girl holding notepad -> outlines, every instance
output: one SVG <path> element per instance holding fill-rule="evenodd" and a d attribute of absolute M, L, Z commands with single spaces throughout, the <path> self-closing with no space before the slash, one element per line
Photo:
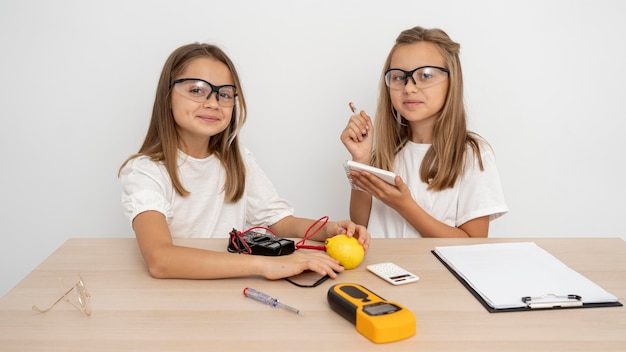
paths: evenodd
<path fill-rule="evenodd" d="M 463 94 L 463 81 L 459 54 L 460 44 L 453 42 L 443 30 L 414 27 L 400 33 L 385 62 L 381 79 L 375 128 L 369 115 L 363 110 L 351 116 L 341 135 L 341 140 L 355 161 L 393 172 L 397 175 L 394 185 L 390 185 L 368 172 L 351 171 L 348 176 L 353 184 L 362 190 L 352 189 L 350 202 L 350 216 L 356 223 L 366 226 L 373 237 L 487 237 L 490 221 L 506 213 L 508 209 L 505 203 L 493 151 L 487 142 L 477 134 L 467 130 Z"/>

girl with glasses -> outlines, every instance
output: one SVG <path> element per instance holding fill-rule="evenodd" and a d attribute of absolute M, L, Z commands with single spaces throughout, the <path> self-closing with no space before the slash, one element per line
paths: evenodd
<path fill-rule="evenodd" d="M 119 171 L 122 188 L 122 203 L 130 220 L 143 256 L 152 276 L 158 278 L 211 279 L 257 275 L 272 279 L 289 277 L 308 270 L 333 277 L 344 268 L 322 251 L 279 256 L 242 255 L 191 248 L 174 245 L 172 237 L 224 237 L 225 250 L 229 234 L 233 228 L 243 230 L 256 226 L 267 227 L 280 237 L 302 237 L 315 220 L 294 217 L 292 206 L 278 195 L 274 187 L 248 150 L 239 144 L 238 135 L 246 119 L 246 104 L 239 77 L 233 63 L 221 49 L 213 45 L 196 43 L 183 46 L 171 53 L 164 66 L 158 83 L 150 124 L 144 141 L 138 152 L 124 162 Z M 310 239 L 322 241 L 341 233 L 356 237 L 366 250 L 371 237 L 364 227 L 347 220 L 327 223 Z"/>
<path fill-rule="evenodd" d="M 453 42 L 443 30 L 414 27 L 400 33 L 385 62 L 380 82 L 380 90 L 374 127 L 369 115 L 363 111 L 356 111 L 341 134 L 341 140 L 355 161 L 393 172 L 397 175 L 394 185 L 390 185 L 370 173 L 351 170 L 348 176 L 353 184 L 363 190 L 352 189 L 350 202 L 350 217 L 357 223 L 368 227 L 368 231 L 375 237 L 487 237 L 490 221 L 506 213 L 508 209 L 505 203 L 493 151 L 487 142 L 477 134 L 467 130 L 463 93 L 463 81 L 459 54 L 460 44 Z"/>

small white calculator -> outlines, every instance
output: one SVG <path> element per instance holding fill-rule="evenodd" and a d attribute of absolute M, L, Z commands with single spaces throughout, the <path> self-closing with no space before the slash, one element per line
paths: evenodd
<path fill-rule="evenodd" d="M 391 284 L 396 285 L 411 283 L 419 280 L 419 277 L 412 273 L 404 269 L 393 263 L 389 262 L 373 264 L 367 266 L 367 269 Z"/>

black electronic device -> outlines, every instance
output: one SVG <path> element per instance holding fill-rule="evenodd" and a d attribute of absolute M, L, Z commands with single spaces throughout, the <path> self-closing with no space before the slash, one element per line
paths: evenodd
<path fill-rule="evenodd" d="M 274 256 L 287 255 L 293 253 L 295 250 L 295 245 L 294 241 L 276 236 L 271 233 L 262 233 L 254 231 L 239 232 L 235 228 L 230 232 L 230 236 L 227 250 L 232 253 L 243 253 L 255 255 Z"/>

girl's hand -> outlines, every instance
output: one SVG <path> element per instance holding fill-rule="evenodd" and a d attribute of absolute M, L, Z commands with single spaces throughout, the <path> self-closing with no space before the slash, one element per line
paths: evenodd
<path fill-rule="evenodd" d="M 374 131 L 371 118 L 362 110 L 351 116 L 347 125 L 341 134 L 340 139 L 351 155 L 353 160 L 368 164 L 372 151 Z"/>
<path fill-rule="evenodd" d="M 407 202 L 415 202 L 407 186 L 399 175 L 395 177 L 395 186 L 389 184 L 371 173 L 364 171 L 351 171 L 350 176 L 352 183 L 361 188 L 388 206 L 397 210 Z"/>
<path fill-rule="evenodd" d="M 313 271 L 323 276 L 328 275 L 332 278 L 336 278 L 337 273 L 345 271 L 338 261 L 332 258 L 322 251 L 298 251 L 290 255 L 271 257 L 263 257 L 269 262 L 263 265 L 263 276 L 268 279 L 273 280 L 294 276 L 299 274 L 307 270 Z"/>
<path fill-rule="evenodd" d="M 325 226 L 327 238 L 329 238 L 341 234 L 345 234 L 349 237 L 355 237 L 362 246 L 365 252 L 368 249 L 371 241 L 371 235 L 364 226 L 355 224 L 355 223 L 349 220 L 340 221 L 329 223 Z"/>

